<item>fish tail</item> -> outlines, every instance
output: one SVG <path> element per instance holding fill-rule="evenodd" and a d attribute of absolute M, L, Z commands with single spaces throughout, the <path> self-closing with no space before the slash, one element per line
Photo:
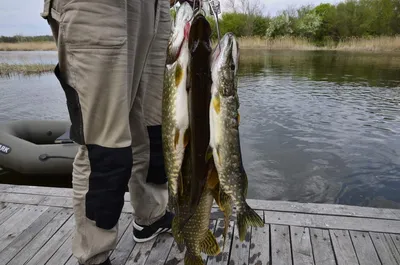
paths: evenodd
<path fill-rule="evenodd" d="M 264 223 L 260 216 L 246 203 L 244 205 L 244 210 L 240 212 L 238 212 L 237 217 L 237 224 L 239 231 L 239 235 L 240 241 L 244 241 L 248 226 L 260 227 L 264 227 Z"/>
<path fill-rule="evenodd" d="M 188 251 L 186 251 L 184 259 L 184 265 L 204 265 L 204 263 L 200 255 L 195 255 L 193 254 Z"/>
<path fill-rule="evenodd" d="M 206 236 L 200 245 L 200 251 L 210 256 L 214 256 L 218 255 L 221 251 L 215 237 L 211 231 L 212 230 L 208 230 Z"/>

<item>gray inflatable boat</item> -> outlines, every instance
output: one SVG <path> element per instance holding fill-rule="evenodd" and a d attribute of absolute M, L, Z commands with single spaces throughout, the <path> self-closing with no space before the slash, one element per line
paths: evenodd
<path fill-rule="evenodd" d="M 31 175 L 64 174 L 72 174 L 72 166 L 73 160 L 78 150 L 78 145 L 73 142 L 69 139 L 69 132 L 70 122 L 65 121 L 41 120 L 24 120 L 20 121 L 13 121 L 0 124 L 0 167 L 6 170 L 11 170 L 23 174 Z"/>

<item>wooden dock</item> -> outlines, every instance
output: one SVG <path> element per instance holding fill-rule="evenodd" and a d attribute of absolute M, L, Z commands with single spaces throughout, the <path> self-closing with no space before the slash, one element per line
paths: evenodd
<path fill-rule="evenodd" d="M 233 218 L 230 223 L 229 236 L 224 251 L 217 257 L 204 257 L 207 264 L 254 265 L 363 265 L 400 265 L 400 210 L 321 204 L 307 204 L 277 201 L 248 200 L 249 204 L 263 217 L 266 224 L 263 228 L 249 228 L 245 242 L 238 241 L 238 231 Z M 74 222 L 72 207 L 72 189 L 7 185 L 0 185 L 0 265 L 24 265 L 59 265 L 63 264 L 76 265 L 77 261 L 71 254 L 71 239 Z M 132 237 L 132 211 L 128 192 L 125 197 L 125 203 L 119 224 L 120 233 L 117 246 L 110 256 L 114 265 L 128 264 L 171 265 L 183 264 L 184 253 L 179 252 L 171 235 L 167 234 L 160 235 L 154 240 L 136 245 Z M 213 208 L 211 224 L 218 241 L 222 242 L 222 216 L 217 208 Z"/>

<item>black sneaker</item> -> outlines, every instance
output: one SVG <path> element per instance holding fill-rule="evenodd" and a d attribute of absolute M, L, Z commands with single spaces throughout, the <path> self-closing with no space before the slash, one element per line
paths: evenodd
<path fill-rule="evenodd" d="M 96 265 L 112 265 L 112 264 L 109 258 L 107 258 L 107 260 L 102 263 Z M 78 263 L 81 265 L 84 265 L 82 264 Z"/>
<path fill-rule="evenodd" d="M 171 233 L 172 219 L 173 221 L 174 215 L 170 212 L 166 211 L 165 215 L 159 219 L 159 220 L 152 224 L 148 226 L 144 226 L 138 225 L 134 220 L 133 225 L 133 237 L 136 242 L 140 243 L 148 241 L 154 238 L 158 235 L 162 233 L 168 232 Z"/>

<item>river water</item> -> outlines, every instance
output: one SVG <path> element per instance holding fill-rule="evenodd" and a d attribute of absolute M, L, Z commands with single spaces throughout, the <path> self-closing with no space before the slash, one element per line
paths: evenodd
<path fill-rule="evenodd" d="M 320 51 L 316 52 L 258 51 L 243 50 L 241 54 L 239 84 L 241 123 L 240 131 L 244 164 L 249 180 L 248 198 L 329 203 L 400 208 L 400 54 L 370 54 Z M 16 76 L 0 80 L 0 121 L 20 119 L 68 119 L 64 93 L 52 73 L 39 76 L 29 77 Z M 0 56 L 0 62 L 28 62 L 57 63 L 56 52 L 2 52 Z"/>

